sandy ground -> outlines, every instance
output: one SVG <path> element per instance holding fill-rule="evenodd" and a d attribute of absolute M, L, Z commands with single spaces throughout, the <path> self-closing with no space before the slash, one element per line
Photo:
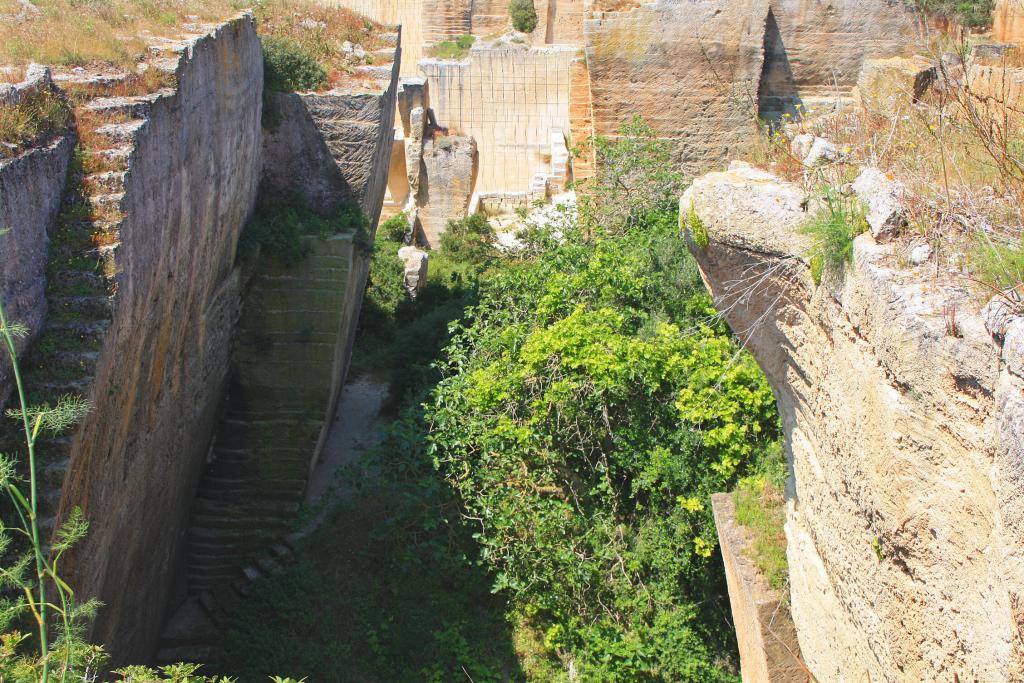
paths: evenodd
<path fill-rule="evenodd" d="M 385 421 L 381 419 L 380 413 L 387 396 L 387 385 L 373 377 L 364 375 L 356 378 L 343 388 L 329 434 L 320 459 L 312 473 L 308 487 L 306 503 L 314 506 L 322 502 L 333 488 L 338 488 L 338 495 L 344 495 L 336 478 L 337 473 L 346 466 L 357 461 L 366 450 L 376 444 Z"/>

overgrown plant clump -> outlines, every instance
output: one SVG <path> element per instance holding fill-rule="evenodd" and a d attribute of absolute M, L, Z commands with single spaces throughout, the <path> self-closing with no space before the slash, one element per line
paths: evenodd
<path fill-rule="evenodd" d="M 779 435 L 774 403 L 765 377 L 716 316 L 692 258 L 677 232 L 677 212 L 655 192 L 647 202 L 634 195 L 628 212 L 594 199 L 593 214 L 617 217 L 610 229 L 573 230 L 535 260 L 499 271 L 481 285 L 480 301 L 457 327 L 428 414 L 434 458 L 463 503 L 464 516 L 481 547 L 480 562 L 493 573 L 495 590 L 508 597 L 521 632 L 535 632 L 547 655 L 563 673 L 573 668 L 583 681 L 732 681 L 726 598 L 708 496 L 732 488 L 738 476 L 755 466 Z M 659 144 L 644 136 L 607 143 L 609 156 L 646 147 L 654 153 L 631 160 L 630 180 L 658 174 Z"/>
<path fill-rule="evenodd" d="M 511 0 L 509 7 L 509 11 L 513 26 L 515 30 L 524 33 L 532 33 L 537 27 L 539 21 L 533 0 Z"/>
<path fill-rule="evenodd" d="M 48 89 L 40 89 L 39 91 L 27 96 L 16 105 L 8 107 L 0 107 L 0 159 L 11 156 L 15 156 L 26 149 L 67 129 L 70 119 L 70 106 L 55 92 Z"/>
<path fill-rule="evenodd" d="M 740 480 L 733 495 L 737 523 L 749 530 L 752 536 L 748 553 L 770 586 L 776 589 L 784 589 L 788 582 L 787 542 L 784 529 L 785 519 L 785 502 L 784 493 L 787 471 L 780 445 L 759 465 L 757 472 Z"/>
<path fill-rule="evenodd" d="M 457 60 L 465 58 L 476 41 L 476 37 L 471 35 L 464 35 L 453 41 L 442 41 L 434 45 L 430 51 L 430 56 L 440 59 L 446 59 Z"/>
<path fill-rule="evenodd" d="M 822 206 L 811 220 L 800 229 L 802 233 L 811 237 L 814 241 L 809 256 L 812 275 L 816 283 L 820 284 L 826 273 L 836 276 L 841 276 L 853 261 L 853 244 L 856 237 L 866 231 L 867 225 L 862 208 L 856 198 L 844 196 L 830 187 L 823 191 Z"/>
<path fill-rule="evenodd" d="M 284 92 L 318 90 L 326 84 L 328 76 L 326 71 L 312 54 L 299 42 L 286 38 L 277 38 L 268 35 L 262 39 L 265 88 L 277 92 Z"/>
<path fill-rule="evenodd" d="M 975 28 L 990 26 L 995 5 L 995 0 L 912 0 L 912 6 L 926 13 L 947 17 L 966 27 Z"/>
<path fill-rule="evenodd" d="M 257 251 L 284 267 L 291 267 L 301 262 L 310 252 L 311 248 L 303 238 L 307 236 L 325 237 L 340 233 L 354 233 L 357 247 L 368 248 L 367 219 L 358 206 L 349 204 L 329 212 L 318 212 L 311 209 L 301 197 L 275 195 L 262 197 L 256 211 L 243 231 L 239 241 L 239 251 L 243 253 Z"/>
<path fill-rule="evenodd" d="M 481 265 L 497 256 L 495 230 L 484 216 L 480 214 L 475 214 L 462 219 L 449 221 L 446 227 L 446 231 L 440 236 L 440 250 L 455 261 L 476 265 Z"/>

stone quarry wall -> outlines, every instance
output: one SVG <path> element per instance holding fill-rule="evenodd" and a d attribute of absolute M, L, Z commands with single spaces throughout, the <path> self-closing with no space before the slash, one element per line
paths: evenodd
<path fill-rule="evenodd" d="M 993 39 L 998 42 L 1009 43 L 1024 43 L 1024 0 L 997 0 L 993 16 Z"/>
<path fill-rule="evenodd" d="M 761 69 L 767 4 L 758 0 L 661 0 L 626 12 L 601 14 L 585 23 L 585 47 L 590 72 L 595 132 L 599 135 L 614 136 L 622 123 L 639 113 L 661 136 L 675 143 L 677 164 L 691 174 L 727 156 L 729 150 L 744 144 L 755 129 L 756 100 Z"/>
<path fill-rule="evenodd" d="M 250 267 L 232 358 L 227 402 L 192 511 L 187 566 L 187 592 L 194 597 L 206 594 L 206 601 L 233 581 L 260 570 L 245 564 L 279 537 L 294 517 L 305 494 L 309 472 L 319 456 L 347 371 L 369 263 L 356 234 L 306 239 L 310 254 L 298 264 L 282 268 L 271 254 L 262 254 Z M 279 110 L 278 125 L 264 134 L 263 190 L 270 195 L 300 195 L 314 210 L 327 211 L 355 203 L 368 219 L 368 238 L 372 239 L 381 213 L 391 157 L 401 50 L 398 46 L 392 66 L 374 71 L 382 80 L 360 90 L 274 95 L 270 105 Z"/>
<path fill-rule="evenodd" d="M 994 341 L 960 281 L 933 280 L 931 265 L 907 272 L 893 244 L 876 244 L 868 233 L 856 239 L 854 264 L 843 279 L 828 278 L 815 287 L 805 255 L 809 238 L 797 231 L 808 218 L 803 191 L 739 163 L 729 171 L 700 177 L 682 199 L 684 214 L 692 208 L 708 230 L 709 247 L 691 246 L 719 309 L 754 354 L 772 384 L 782 418 L 792 476 L 787 489 L 787 534 L 792 609 L 803 659 L 819 681 L 1021 680 L 1024 675 L 1024 438 L 1024 317 L 1009 321 L 1003 338 Z M 960 336 L 949 334 L 944 310 L 955 306 Z"/>
<path fill-rule="evenodd" d="M 108 645 L 120 661 L 147 658 L 155 645 L 168 596 L 181 557 L 184 526 L 214 425 L 228 366 L 231 332 L 239 303 L 235 253 L 238 235 L 253 206 L 258 185 L 261 153 L 262 54 L 252 18 L 244 15 L 185 46 L 177 71 L 177 91 L 155 98 L 147 120 L 137 132 L 122 205 L 126 213 L 117 259 L 119 265 L 117 305 L 98 358 L 92 397 L 94 407 L 76 433 L 61 505 L 62 516 L 74 506 L 82 506 L 91 524 L 90 532 L 72 558 L 73 580 L 80 595 L 99 598 L 103 603 L 92 637 Z"/>
<path fill-rule="evenodd" d="M 6 235 L 0 235 L 0 293 L 9 322 L 18 322 L 28 327 L 30 335 L 17 341 L 20 356 L 41 330 L 47 309 L 45 293 L 49 238 L 48 234 L 59 209 L 74 141 L 66 130 L 40 146 L 12 158 L 0 159 L 0 230 L 10 230 Z M 53 87 L 48 70 L 33 67 L 23 82 L 0 87 L 0 107 L 16 105 L 25 95 Z M 0 411 L 14 386 L 10 363 L 5 351 L 0 357 Z"/>
<path fill-rule="evenodd" d="M 551 130 L 560 130 L 568 136 L 571 72 L 575 50 L 567 48 L 520 48 L 474 49 L 468 62 L 428 60 L 421 62 L 420 68 L 429 85 L 430 103 L 439 124 L 450 129 L 452 133 L 473 137 L 479 149 L 480 167 L 476 190 L 480 192 L 528 190 L 537 174 L 550 174 Z"/>
<path fill-rule="evenodd" d="M 748 144 L 763 96 L 793 102 L 848 95 L 857 78 L 863 56 L 903 54 L 917 29 L 901 4 L 882 0 L 846 0 L 824 4 L 813 0 L 659 0 L 625 12 L 598 13 L 584 23 L 585 46 L 592 84 L 595 132 L 612 136 L 623 122 L 639 112 L 662 137 L 675 143 L 677 161 L 686 172 L 696 173 L 727 158 L 730 151 Z"/>

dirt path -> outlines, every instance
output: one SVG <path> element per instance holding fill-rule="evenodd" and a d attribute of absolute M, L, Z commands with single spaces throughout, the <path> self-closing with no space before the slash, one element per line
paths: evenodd
<path fill-rule="evenodd" d="M 339 496 L 344 494 L 336 477 L 337 473 L 344 467 L 357 461 L 366 450 L 376 444 L 380 430 L 385 425 L 380 415 L 382 407 L 387 397 L 387 384 L 371 376 L 363 375 L 355 379 L 343 387 L 334 418 L 319 462 L 312 472 L 307 492 L 306 504 L 314 506 L 322 502 L 335 487 Z"/>

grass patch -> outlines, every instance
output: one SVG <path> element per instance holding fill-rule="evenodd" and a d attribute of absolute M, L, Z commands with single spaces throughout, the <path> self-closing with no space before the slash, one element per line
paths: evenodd
<path fill-rule="evenodd" d="M 35 93 L 27 96 L 18 104 L 12 107 L 0 107 L 0 158 L 7 156 L 14 156 L 65 130 L 69 123 L 70 109 L 65 101 L 56 93 L 47 89 L 41 89 Z"/>
<path fill-rule="evenodd" d="M 786 476 L 786 469 L 780 444 L 770 454 L 761 465 L 759 472 L 740 480 L 733 494 L 737 523 L 749 530 L 753 537 L 747 553 L 772 588 L 781 589 L 785 587 L 788 577 L 788 563 L 786 553 L 784 488 Z"/>
<path fill-rule="evenodd" d="M 980 232 L 976 236 L 973 244 L 967 255 L 973 277 L 990 292 L 1008 295 L 1012 292 L 1017 292 L 1015 297 L 1007 296 L 1008 300 L 1024 301 L 1024 241 L 1021 237 L 995 236 Z"/>
<path fill-rule="evenodd" d="M 175 37 L 182 32 L 182 25 L 197 19 L 201 22 L 221 20 L 244 8 L 248 3 L 237 0 L 178 0 L 172 3 L 153 2 L 148 0 L 105 0 L 101 2 L 79 2 L 75 0 L 36 0 L 34 4 L 40 9 L 39 15 L 23 22 L 0 22 L 0 63 L 20 65 L 35 62 L 63 66 L 86 66 L 95 62 L 110 63 L 131 70 L 154 37 Z"/>
<path fill-rule="evenodd" d="M 866 230 L 867 226 L 862 209 L 856 199 L 845 197 L 830 189 L 826 189 L 823 199 L 824 204 L 818 212 L 806 225 L 801 228 L 800 232 L 813 238 L 814 242 L 809 255 L 812 275 L 816 284 L 820 284 L 826 272 L 841 277 L 853 260 L 853 243 L 855 238 Z"/>
<path fill-rule="evenodd" d="M 476 40 L 475 36 L 469 35 L 464 35 L 453 41 L 443 41 L 434 45 L 429 52 L 430 56 L 438 59 L 455 60 L 460 60 L 466 57 Z"/>

